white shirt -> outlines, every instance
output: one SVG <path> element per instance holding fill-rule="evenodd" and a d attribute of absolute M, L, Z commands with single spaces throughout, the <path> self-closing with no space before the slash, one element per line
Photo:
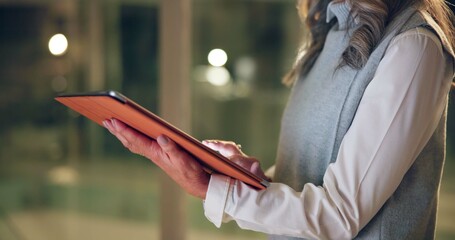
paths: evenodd
<path fill-rule="evenodd" d="M 266 190 L 258 191 L 241 182 L 222 175 L 212 175 L 204 205 L 206 217 L 218 227 L 224 222 L 234 220 L 242 228 L 271 234 L 305 238 L 352 239 L 368 223 L 397 188 L 403 177 L 433 133 L 445 108 L 452 79 L 445 76 L 453 76 L 453 64 L 444 52 L 439 39 L 430 30 L 418 28 L 404 32 L 394 38 L 380 63 L 373 79 L 366 89 L 351 126 L 341 144 L 336 162 L 330 165 L 325 173 L 323 187 L 309 183 L 299 192 L 282 183 L 272 183 Z"/>

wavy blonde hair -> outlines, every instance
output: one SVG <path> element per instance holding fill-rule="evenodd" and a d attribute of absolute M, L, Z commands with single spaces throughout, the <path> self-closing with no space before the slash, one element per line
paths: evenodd
<path fill-rule="evenodd" d="M 408 7 L 413 6 L 417 8 L 428 12 L 440 27 L 446 36 L 449 47 L 455 49 L 455 35 L 453 23 L 454 17 L 451 11 L 443 0 L 339 0 L 332 1 L 339 2 L 348 1 L 351 6 L 350 21 L 353 21 L 352 16 L 356 16 L 361 25 L 353 34 L 348 46 L 343 53 L 340 66 L 349 66 L 356 69 L 361 69 L 366 63 L 370 55 L 383 36 L 385 29 L 390 21 Z M 292 69 L 283 77 L 283 82 L 287 85 L 292 85 L 296 80 L 300 74 L 306 74 L 311 68 L 322 50 L 326 37 L 331 27 L 337 23 L 335 19 L 328 23 L 326 21 L 327 6 L 332 0 L 303 0 L 299 0 L 297 6 L 299 14 L 301 18 L 309 29 L 308 33 L 305 37 L 302 45 L 298 52 L 297 59 Z"/>

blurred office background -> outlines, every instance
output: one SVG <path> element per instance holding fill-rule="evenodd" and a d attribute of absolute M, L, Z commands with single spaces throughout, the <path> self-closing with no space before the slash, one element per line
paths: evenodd
<path fill-rule="evenodd" d="M 162 114 L 173 123 L 190 132 L 199 139 L 224 139 L 234 141 L 242 145 L 245 152 L 262 160 L 264 168 L 272 166 L 275 155 L 281 114 L 290 91 L 280 83 L 280 79 L 292 63 L 301 33 L 294 0 L 19 0 L 0 0 L 0 239 L 24 240 L 39 239 L 266 239 L 265 235 L 239 229 L 234 223 L 224 224 L 221 229 L 215 228 L 203 215 L 202 201 L 179 192 L 159 170 L 147 160 L 129 153 L 107 131 L 57 103 L 53 98 L 60 93 L 112 89 L 121 92 L 152 111 Z M 437 239 L 455 239 L 455 127 L 453 123 L 455 108 L 452 99 L 449 111 L 448 130 L 448 153 L 441 192 Z"/>

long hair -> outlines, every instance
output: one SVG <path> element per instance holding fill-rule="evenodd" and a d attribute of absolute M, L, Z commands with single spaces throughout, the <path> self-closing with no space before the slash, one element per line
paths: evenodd
<path fill-rule="evenodd" d="M 403 0 L 399 1 L 395 0 L 332 0 L 338 2 L 347 1 L 351 6 L 350 18 L 355 15 L 361 26 L 353 33 L 348 46 L 343 52 L 340 66 L 346 65 L 355 69 L 361 69 L 366 63 L 371 53 L 382 38 L 387 25 L 396 16 L 408 7 L 413 6 L 417 8 L 428 12 L 446 35 L 449 47 L 455 50 L 455 32 L 453 24 L 454 18 L 453 14 L 443 0 Z M 326 23 L 326 16 L 327 8 L 331 0 L 299 0 L 297 6 L 299 14 L 308 29 L 307 34 L 304 38 L 304 42 L 298 52 L 297 58 L 291 70 L 283 77 L 283 82 L 288 86 L 293 84 L 300 74 L 306 74 L 311 68 L 318 57 L 323 47 L 327 35 L 332 26 L 336 23 L 336 20 Z"/>

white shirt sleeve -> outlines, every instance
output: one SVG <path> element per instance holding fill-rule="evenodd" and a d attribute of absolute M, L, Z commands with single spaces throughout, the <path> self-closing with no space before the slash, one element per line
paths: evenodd
<path fill-rule="evenodd" d="M 427 29 L 417 28 L 398 35 L 391 43 L 372 80 L 365 91 L 352 124 L 341 144 L 336 162 L 330 165 L 324 174 L 324 186 L 316 186 L 310 183 L 306 184 L 300 193 L 281 183 L 272 183 L 270 187 L 262 191 L 257 191 L 239 181 L 220 175 L 212 175 L 204 205 L 206 217 L 218 227 L 224 222 L 234 220 L 242 228 L 272 234 L 308 238 L 341 239 L 352 239 L 368 223 L 397 188 L 406 173 L 433 133 L 446 106 L 448 93 L 453 76 L 453 64 L 445 54 L 438 38 Z"/>

